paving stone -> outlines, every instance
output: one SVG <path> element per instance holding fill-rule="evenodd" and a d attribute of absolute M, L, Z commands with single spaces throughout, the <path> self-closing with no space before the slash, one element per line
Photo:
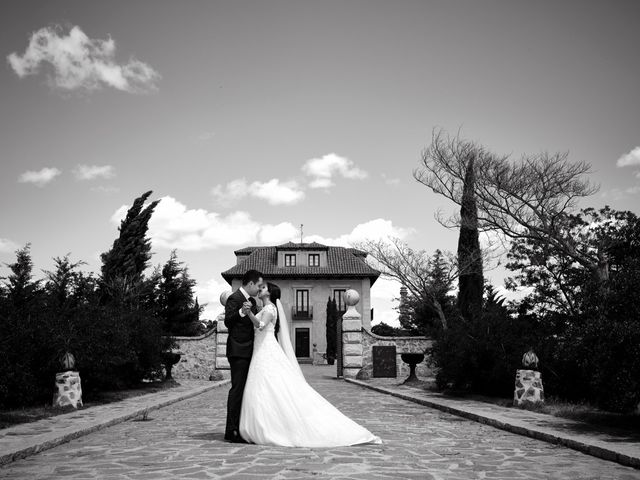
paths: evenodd
<path fill-rule="evenodd" d="M 322 449 L 292 448 L 230 444 L 223 441 L 227 387 L 216 389 L 153 412 L 153 420 L 124 422 L 0 467 L 0 478 L 29 480 L 71 478 L 94 479 L 128 479 L 215 478 L 232 479 L 267 478 L 277 480 L 315 479 L 352 480 L 418 479 L 422 480 L 491 479 L 621 479 L 625 480 L 640 479 L 640 471 L 556 445 L 511 433 L 351 384 L 333 378 L 334 368 L 303 366 L 303 371 L 312 385 L 343 412 L 381 437 L 384 444 Z"/>

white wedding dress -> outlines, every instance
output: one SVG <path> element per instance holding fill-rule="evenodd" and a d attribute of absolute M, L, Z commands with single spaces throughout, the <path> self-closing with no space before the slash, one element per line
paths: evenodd
<path fill-rule="evenodd" d="M 273 304 L 268 304 L 256 315 L 266 326 L 261 330 L 255 329 L 254 348 L 243 396 L 240 418 L 240 435 L 247 441 L 255 444 L 298 447 L 326 447 L 345 446 L 366 443 L 382 443 L 381 439 L 343 414 L 309 385 L 306 381 L 292 352 L 285 353 L 286 348 L 279 343 L 274 334 L 274 329 L 278 311 Z M 281 315 L 281 332 L 287 328 L 286 316 L 283 323 L 283 310 L 279 304 Z M 287 333 L 285 340 L 290 344 Z"/>

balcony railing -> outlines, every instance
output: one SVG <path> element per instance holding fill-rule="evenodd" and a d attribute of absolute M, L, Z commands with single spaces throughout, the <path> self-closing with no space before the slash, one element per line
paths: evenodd
<path fill-rule="evenodd" d="M 292 306 L 292 320 L 309 320 L 313 319 L 313 307 L 309 306 L 304 309 L 296 306 Z"/>

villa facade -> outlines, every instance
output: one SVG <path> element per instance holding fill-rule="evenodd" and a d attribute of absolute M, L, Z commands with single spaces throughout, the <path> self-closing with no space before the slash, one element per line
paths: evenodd
<path fill-rule="evenodd" d="M 363 327 L 370 330 L 373 313 L 371 302 L 370 289 L 381 273 L 366 263 L 367 253 L 357 249 L 325 245 L 317 243 L 295 243 L 291 242 L 276 246 L 250 247 L 235 250 L 236 264 L 221 274 L 234 291 L 240 287 L 243 274 L 251 268 L 262 272 L 265 280 L 276 284 L 280 287 L 282 294 L 281 300 L 289 321 L 291 339 L 297 356 L 300 362 L 312 361 L 314 343 L 319 354 L 326 351 L 326 306 L 329 298 L 335 298 L 339 311 L 345 311 L 344 294 L 347 289 L 355 289 L 360 295 L 359 309 L 362 316 Z"/>

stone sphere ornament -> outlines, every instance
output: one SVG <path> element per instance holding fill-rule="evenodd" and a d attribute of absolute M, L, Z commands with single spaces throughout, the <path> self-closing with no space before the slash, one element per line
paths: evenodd
<path fill-rule="evenodd" d="M 228 298 L 233 292 L 230 290 L 226 291 L 225 291 L 221 294 L 219 299 L 221 304 L 226 307 L 226 303 Z"/>
<path fill-rule="evenodd" d="M 353 289 L 350 289 L 345 292 L 344 297 L 345 304 L 349 307 L 351 307 L 357 305 L 360 299 L 360 297 L 357 291 Z"/>

